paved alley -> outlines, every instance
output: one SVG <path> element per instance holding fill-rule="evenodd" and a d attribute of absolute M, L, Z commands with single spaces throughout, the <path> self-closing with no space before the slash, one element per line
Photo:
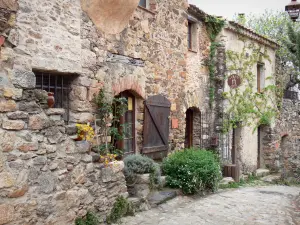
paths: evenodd
<path fill-rule="evenodd" d="M 220 191 L 219 193 L 202 198 L 194 199 L 190 197 L 178 197 L 154 209 L 145 212 L 139 213 L 134 217 L 127 217 L 122 220 L 123 224 L 134 225 L 203 225 L 260 225 L 264 224 L 269 225 L 300 225 L 300 187 L 276 186 L 267 186 L 265 187 L 252 187 L 230 190 Z"/>

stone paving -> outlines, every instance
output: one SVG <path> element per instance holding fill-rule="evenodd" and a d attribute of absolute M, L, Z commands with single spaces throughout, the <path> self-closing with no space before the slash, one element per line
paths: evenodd
<path fill-rule="evenodd" d="M 131 225 L 203 225 L 263 225 L 300 225 L 300 187 L 276 186 L 267 186 L 265 187 L 250 187 L 238 189 L 221 191 L 215 194 L 206 197 L 196 198 L 180 196 L 158 207 L 145 212 L 139 213 L 134 217 L 127 217 L 122 220 L 122 224 Z"/>

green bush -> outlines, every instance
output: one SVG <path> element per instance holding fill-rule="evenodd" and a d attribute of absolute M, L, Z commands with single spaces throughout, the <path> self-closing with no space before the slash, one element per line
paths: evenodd
<path fill-rule="evenodd" d="M 202 191 L 206 190 L 213 191 L 217 190 L 218 183 L 221 178 L 220 164 L 218 158 L 215 154 L 210 151 L 201 150 L 193 149 L 187 149 L 173 153 L 163 160 L 163 170 L 166 176 L 167 185 L 173 188 L 178 188 L 182 189 L 183 193 L 188 194 L 193 194 Z"/>
<path fill-rule="evenodd" d="M 119 222 L 120 219 L 125 216 L 129 215 L 133 216 L 134 214 L 134 209 L 132 203 L 128 202 L 129 201 L 122 196 L 119 196 L 114 204 L 112 209 L 109 215 L 107 216 L 106 221 L 108 224 L 115 223 Z"/>
<path fill-rule="evenodd" d="M 129 185 L 135 182 L 136 176 L 134 175 L 139 174 L 151 173 L 150 174 L 150 184 L 153 188 L 156 185 L 160 185 L 161 181 L 160 176 L 161 178 L 161 172 L 160 167 L 156 162 L 155 164 L 154 160 L 146 156 L 140 155 L 129 155 L 131 156 L 127 156 L 124 160 L 124 166 L 125 164 L 124 172 L 126 179 L 126 180 Z"/>
<path fill-rule="evenodd" d="M 77 218 L 75 221 L 75 225 L 98 225 L 100 222 L 99 218 L 91 212 L 87 212 L 86 216 L 83 218 Z"/>

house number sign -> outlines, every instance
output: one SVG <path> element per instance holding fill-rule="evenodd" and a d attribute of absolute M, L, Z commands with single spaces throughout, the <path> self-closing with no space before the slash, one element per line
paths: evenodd
<path fill-rule="evenodd" d="M 235 74 L 234 74 L 230 76 L 229 76 L 228 80 L 228 84 L 230 88 L 234 89 L 240 86 L 241 84 L 241 80 L 240 76 L 239 76 Z"/>

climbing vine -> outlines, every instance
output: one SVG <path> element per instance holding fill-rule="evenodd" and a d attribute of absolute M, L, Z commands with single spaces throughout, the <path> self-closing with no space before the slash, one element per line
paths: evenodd
<path fill-rule="evenodd" d="M 213 16 L 207 15 L 205 21 L 207 31 L 209 35 L 211 41 L 209 58 L 207 64 L 209 71 L 209 78 L 210 82 L 209 91 L 210 107 L 212 107 L 212 104 L 215 98 L 215 77 L 216 69 L 215 60 L 217 49 L 217 47 L 221 44 L 215 40 L 225 25 L 225 20 L 218 18 Z"/>
<path fill-rule="evenodd" d="M 226 64 L 228 71 L 225 78 L 228 79 L 229 75 L 235 74 L 239 75 L 241 79 L 241 83 L 240 87 L 234 89 L 230 89 L 226 92 L 223 93 L 223 97 L 227 100 L 226 105 L 226 112 L 229 117 L 224 123 L 223 130 L 226 132 L 235 127 L 238 123 L 242 122 L 242 125 L 254 127 L 254 130 L 261 125 L 270 125 L 273 119 L 277 116 L 278 112 L 276 101 L 275 102 L 277 88 L 275 85 L 274 77 L 270 76 L 265 79 L 266 83 L 271 83 L 265 86 L 262 91 L 258 93 L 256 84 L 257 80 L 256 69 L 257 62 L 265 62 L 266 60 L 270 62 L 270 59 L 267 53 L 267 49 L 253 43 L 249 43 L 242 39 L 243 43 L 243 47 L 241 52 L 237 52 L 229 50 L 226 51 Z"/>

